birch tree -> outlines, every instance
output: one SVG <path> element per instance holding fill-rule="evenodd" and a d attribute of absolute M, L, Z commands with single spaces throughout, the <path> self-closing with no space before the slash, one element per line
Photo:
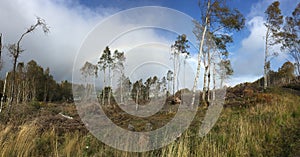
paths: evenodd
<path fill-rule="evenodd" d="M 87 99 L 91 96 L 92 92 L 91 94 L 92 87 L 91 84 L 88 83 L 88 78 L 91 77 L 97 77 L 98 75 L 98 69 L 97 65 L 95 65 L 87 61 L 86 61 L 82 68 L 80 70 L 85 82 L 86 82 L 85 90 L 86 90 L 84 98 Z"/>
<path fill-rule="evenodd" d="M 233 69 L 232 69 L 230 60 L 226 59 L 224 59 L 220 61 L 219 64 L 219 66 L 220 70 L 219 68 L 220 82 L 220 87 L 223 88 L 224 86 L 224 81 L 229 78 L 229 76 L 233 74 Z"/>
<path fill-rule="evenodd" d="M 108 105 L 111 105 L 111 101 L 112 87 L 112 76 L 114 64 L 114 59 L 111 53 L 109 51 L 107 58 L 106 63 L 107 61 L 108 69 L 108 76 L 109 80 L 108 93 Z"/>
<path fill-rule="evenodd" d="M 172 93 L 170 92 L 171 88 L 170 85 L 171 87 L 171 83 L 173 79 L 173 72 L 170 70 L 168 70 L 167 74 L 168 88 L 168 93 Z"/>
<path fill-rule="evenodd" d="M 171 49 L 173 50 L 172 54 L 173 53 L 174 72 L 173 81 L 173 98 L 175 101 L 175 93 L 176 89 L 175 86 L 177 83 L 178 78 L 177 77 L 178 72 L 179 68 L 179 65 L 178 65 L 180 61 L 179 59 L 180 55 L 189 54 L 189 52 L 187 50 L 189 47 L 187 38 L 185 34 L 184 34 L 177 36 L 177 39 L 173 45 L 171 45 Z M 178 86 L 177 87 L 178 89 Z"/>
<path fill-rule="evenodd" d="M 120 82 L 120 103 L 123 104 L 124 102 L 124 96 L 123 92 L 124 94 L 123 86 L 124 82 L 123 84 L 125 78 L 124 71 L 125 70 L 124 67 L 124 63 L 126 59 L 124 53 L 125 52 L 120 52 L 116 50 L 114 53 L 113 58 L 114 62 L 113 64 L 113 68 L 119 70 L 120 74 L 119 80 Z"/>
<path fill-rule="evenodd" d="M 195 99 L 196 89 L 197 89 L 200 72 L 201 68 L 201 60 L 203 53 L 204 48 L 204 44 L 208 37 L 207 33 L 213 34 L 225 34 L 227 30 L 228 31 L 232 31 L 233 30 L 237 31 L 241 30 L 244 26 L 245 22 L 245 20 L 243 16 L 239 11 L 235 9 L 231 9 L 226 5 L 226 1 L 220 0 L 206 0 L 202 1 L 199 1 L 199 6 L 201 10 L 200 17 L 200 21 L 194 21 L 195 26 L 194 31 L 194 33 L 198 41 L 199 41 L 198 60 L 196 75 L 194 81 L 193 90 L 192 88 L 193 94 L 192 101 L 191 105 L 194 105 Z"/>
<path fill-rule="evenodd" d="M 112 60 L 110 59 L 111 57 L 111 53 L 109 47 L 107 46 L 103 52 L 101 56 L 99 62 L 98 60 L 98 65 L 100 70 L 103 71 L 103 83 L 102 98 L 102 105 L 104 105 L 106 89 L 106 69 L 110 67 L 108 67 L 109 65 L 109 64 L 108 60 Z"/>
<path fill-rule="evenodd" d="M 161 79 L 162 87 L 162 92 L 165 96 L 167 89 L 167 81 L 165 76 Z"/>
<path fill-rule="evenodd" d="M 283 38 L 283 43 L 281 48 L 284 52 L 285 50 L 293 60 L 295 65 L 295 70 L 297 75 L 300 75 L 300 3 L 298 3 L 296 7 L 292 13 L 292 15 L 285 18 L 285 24 L 283 28 L 283 34 L 282 32 Z"/>
<path fill-rule="evenodd" d="M 270 48 L 275 45 L 280 43 L 281 41 L 281 31 L 280 33 L 281 26 L 283 23 L 283 16 L 281 15 L 281 11 L 279 7 L 280 6 L 280 2 L 279 1 L 275 1 L 269 6 L 268 7 L 265 12 L 266 17 L 266 21 L 264 24 L 266 28 L 265 41 L 265 46 L 264 65 L 264 88 L 265 90 L 268 86 L 268 74 L 270 67 L 270 59 L 272 56 L 276 56 L 277 54 L 276 52 L 272 52 L 271 54 Z"/>
<path fill-rule="evenodd" d="M 8 73 L 7 71 L 6 76 L 4 81 L 2 95 L 0 105 L 0 114 L 2 112 L 4 104 L 6 98 L 5 94 L 6 94 L 7 83 Z"/>

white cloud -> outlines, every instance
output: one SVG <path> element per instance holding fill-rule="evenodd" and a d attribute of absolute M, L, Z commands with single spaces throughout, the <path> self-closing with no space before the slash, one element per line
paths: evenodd
<path fill-rule="evenodd" d="M 103 49 L 108 45 L 111 49 L 112 52 L 117 49 L 120 51 L 124 51 L 126 55 L 126 72 L 127 76 L 132 76 L 131 80 L 135 81 L 140 78 L 147 79 L 148 77 L 156 75 L 161 78 L 161 77 L 166 75 L 168 69 L 173 68 L 170 58 L 170 49 L 171 45 L 179 34 L 185 34 L 192 37 L 192 33 L 193 27 L 191 18 L 177 11 L 158 7 L 148 7 L 146 8 L 139 8 L 132 10 L 127 10 L 118 14 L 114 15 L 97 25 L 85 40 L 78 54 L 75 67 L 74 66 L 75 72 L 73 76 L 78 79 L 80 74 L 76 73 L 86 60 L 96 63 Z M 190 77 L 185 78 L 187 82 L 191 83 L 194 78 L 190 73 Z M 100 72 L 100 81 L 101 83 L 103 74 Z M 193 37 L 189 40 L 193 41 Z M 135 73 L 132 75 L 132 70 Z"/>
<path fill-rule="evenodd" d="M 242 45 L 238 52 L 235 52 L 233 58 L 233 66 L 235 74 L 235 75 L 239 76 L 241 75 L 256 76 L 261 75 L 263 71 L 263 62 L 264 43 L 263 36 L 265 33 L 265 27 L 263 24 L 264 21 L 262 17 L 257 16 L 253 18 L 247 23 L 250 33 L 248 37 L 241 41 Z"/>
<path fill-rule="evenodd" d="M 3 32 L 4 44 L 15 43 L 23 32 L 31 25 L 35 23 L 35 17 L 38 16 L 45 19 L 50 28 L 50 33 L 45 36 L 40 29 L 31 34 L 28 34 L 24 39 L 22 43 L 22 48 L 26 50 L 20 57 L 19 62 L 27 62 L 32 59 L 36 60 L 40 64 L 44 67 L 50 67 L 51 72 L 57 80 L 70 79 L 72 66 L 75 54 L 85 36 L 93 27 L 97 22 L 115 11 L 114 9 L 104 9 L 100 12 L 95 11 L 75 3 L 75 6 L 70 7 L 71 3 L 70 1 L 38 0 L 29 0 L 25 1 L 21 0 L 15 1 L 5 0 L 0 2 L 0 20 L 2 21 L 0 27 L 0 32 Z M 11 68 L 10 59 L 6 56 L 4 59 L 5 65 L 4 70 L 7 70 Z"/>
<path fill-rule="evenodd" d="M 164 9 L 157 9 L 155 15 L 151 12 L 156 8 L 150 9 L 146 12 L 142 9 L 136 11 L 133 19 L 125 15 L 113 15 L 115 18 L 111 22 L 104 18 L 120 10 L 113 8 L 102 8 L 101 7 L 91 9 L 83 6 L 76 1 L 65 0 L 61 1 L 55 0 L 32 0 L 24 1 L 20 0 L 16 1 L 4 0 L 0 2 L 0 20 L 3 21 L 0 26 L 0 31 L 4 36 L 4 44 L 15 43 L 20 36 L 28 27 L 36 22 L 35 16 L 39 16 L 46 20 L 50 28 L 50 33 L 45 36 L 41 30 L 37 30 L 33 33 L 26 36 L 22 43 L 22 48 L 26 50 L 19 58 L 18 62 L 27 62 L 33 59 L 44 67 L 49 67 L 51 72 L 58 81 L 66 79 L 71 80 L 73 64 L 76 54 L 81 46 L 82 42 L 86 39 L 88 33 L 97 30 L 99 25 L 105 23 L 106 31 L 98 30 L 99 34 L 95 34 L 90 41 L 97 46 L 87 48 L 83 55 L 79 55 L 82 65 L 86 60 L 95 62 L 98 58 L 105 46 L 109 44 L 112 39 L 133 28 L 138 28 L 142 26 L 155 26 L 159 25 L 162 29 L 166 28 L 173 33 L 180 33 L 192 32 L 192 27 L 187 28 L 188 23 L 192 23 L 189 17 L 174 10 Z M 137 45 L 150 42 L 159 42 L 170 45 L 170 38 L 157 35 L 157 32 L 150 29 L 142 32 L 134 31 L 130 33 L 131 36 L 124 39 L 123 41 L 119 40 L 111 45 L 113 50 L 116 48 L 126 51 L 125 50 L 133 48 Z M 11 59 L 7 56 L 4 58 L 5 66 L 1 74 L 11 69 Z"/>
<path fill-rule="evenodd" d="M 264 24 L 265 21 L 264 16 L 264 12 L 269 5 L 274 1 L 270 0 L 266 0 L 264 1 L 260 1 L 252 5 L 250 13 L 246 17 L 247 21 L 246 26 L 249 31 L 249 35 L 241 41 L 241 47 L 235 52 L 233 52 L 232 60 L 234 72 L 234 76 L 233 76 L 230 84 L 232 85 L 243 82 L 248 81 L 246 82 L 251 82 L 256 80 L 263 75 L 264 53 L 264 38 L 266 31 Z M 271 62 L 271 70 L 277 70 L 287 59 L 286 54 L 282 53 L 277 57 L 273 58 Z M 294 0 L 281 0 L 281 8 L 284 15 L 290 14 L 292 7 L 294 10 L 295 4 L 296 4 Z M 276 46 L 271 49 L 271 51 L 280 52 L 280 46 Z"/>

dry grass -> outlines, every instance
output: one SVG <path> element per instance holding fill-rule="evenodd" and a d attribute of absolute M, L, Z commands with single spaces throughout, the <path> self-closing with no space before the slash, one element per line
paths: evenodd
<path fill-rule="evenodd" d="M 158 156 L 173 157 L 178 156 L 182 157 L 197 156 L 211 156 L 215 157 L 232 156 L 284 156 L 295 155 L 297 154 L 289 154 L 297 148 L 295 144 L 299 140 L 300 130 L 300 97 L 286 93 L 285 95 L 277 99 L 270 104 L 263 103 L 247 108 L 225 108 L 222 113 L 217 123 L 208 135 L 202 138 L 198 136 L 198 128 L 195 124 L 178 139 L 169 145 L 157 150 L 141 153 L 133 153 L 116 150 L 100 142 L 92 135 L 77 131 L 60 134 L 54 127 L 45 131 L 40 132 L 38 127 L 35 121 L 29 121 L 20 126 L 5 125 L 0 125 L 0 156 L 44 156 L 89 156 L 122 157 L 135 157 Z M 197 118 L 193 123 L 198 123 Z"/>

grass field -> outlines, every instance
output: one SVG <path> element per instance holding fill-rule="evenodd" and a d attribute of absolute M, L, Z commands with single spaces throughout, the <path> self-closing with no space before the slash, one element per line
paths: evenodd
<path fill-rule="evenodd" d="M 160 149 L 142 153 L 136 153 L 120 151 L 107 146 L 99 141 L 84 129 L 81 124 L 72 128 L 72 124 L 77 124 L 79 120 L 66 120 L 62 118 L 58 118 L 58 113 L 62 111 L 71 115 L 76 116 L 76 111 L 74 105 L 39 104 L 43 109 L 32 104 L 22 106 L 30 106 L 28 110 L 22 109 L 25 113 L 17 113 L 13 116 L 20 120 L 11 121 L 8 124 L 0 123 L 0 156 L 99 156 L 116 156 L 129 157 L 134 156 L 138 157 L 149 156 L 165 156 L 169 157 L 180 156 L 207 156 L 211 157 L 238 156 L 300 156 L 300 96 L 278 89 L 274 89 L 268 92 L 273 97 L 269 102 L 259 101 L 257 103 L 239 107 L 227 107 L 222 111 L 221 115 L 213 129 L 204 137 L 199 137 L 198 132 L 201 121 L 201 116 L 204 112 L 202 108 L 199 108 L 197 115 L 189 129 L 181 135 L 182 136 L 172 143 Z M 41 126 L 41 122 L 48 123 Z M 30 113 L 31 109 L 36 111 Z M 30 116 L 26 115 L 27 111 Z M 57 121 L 50 121 L 54 119 Z"/>

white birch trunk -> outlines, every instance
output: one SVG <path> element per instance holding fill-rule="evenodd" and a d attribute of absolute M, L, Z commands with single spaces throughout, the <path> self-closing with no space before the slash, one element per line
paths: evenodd
<path fill-rule="evenodd" d="M 197 70 L 196 75 L 194 80 L 194 84 L 192 89 L 193 93 L 191 104 L 191 106 L 193 106 L 195 101 L 195 97 L 197 85 L 201 69 L 201 57 L 203 49 L 204 41 L 207 29 L 207 24 L 206 26 L 205 24 L 202 35 L 199 49 L 198 58 Z M 208 14 L 205 19 L 206 24 L 208 23 L 208 17 L 209 19 Z M 210 1 L 208 1 L 208 10 L 210 6 Z"/>
<path fill-rule="evenodd" d="M 104 105 L 105 101 L 105 93 L 106 89 L 105 91 L 106 83 L 105 73 L 106 75 L 105 70 L 106 69 L 103 70 L 104 74 L 103 80 L 104 78 L 103 82 L 104 80 L 104 86 L 102 92 L 102 105 Z"/>
<path fill-rule="evenodd" d="M 8 74 L 8 73 L 7 71 L 6 76 L 4 82 L 3 91 L 1 99 L 0 112 L 1 114 L 3 107 L 3 105 L 5 100 L 6 86 Z"/>
<path fill-rule="evenodd" d="M 270 29 L 268 27 L 267 30 L 265 40 L 265 49 L 264 64 L 264 89 L 266 89 L 268 85 L 268 75 L 267 77 L 268 73 L 268 69 L 267 65 L 268 59 L 267 61 L 268 55 L 268 43 L 269 33 Z"/>
<path fill-rule="evenodd" d="M 213 87 L 212 96 L 212 100 L 215 101 L 215 97 L 216 83 L 216 66 L 215 68 L 216 64 L 214 62 L 213 65 Z"/>
<path fill-rule="evenodd" d="M 210 89 L 211 75 L 211 70 L 210 72 L 211 68 L 211 63 L 210 50 L 208 50 L 208 76 L 207 91 L 207 101 L 210 102 Z"/>

